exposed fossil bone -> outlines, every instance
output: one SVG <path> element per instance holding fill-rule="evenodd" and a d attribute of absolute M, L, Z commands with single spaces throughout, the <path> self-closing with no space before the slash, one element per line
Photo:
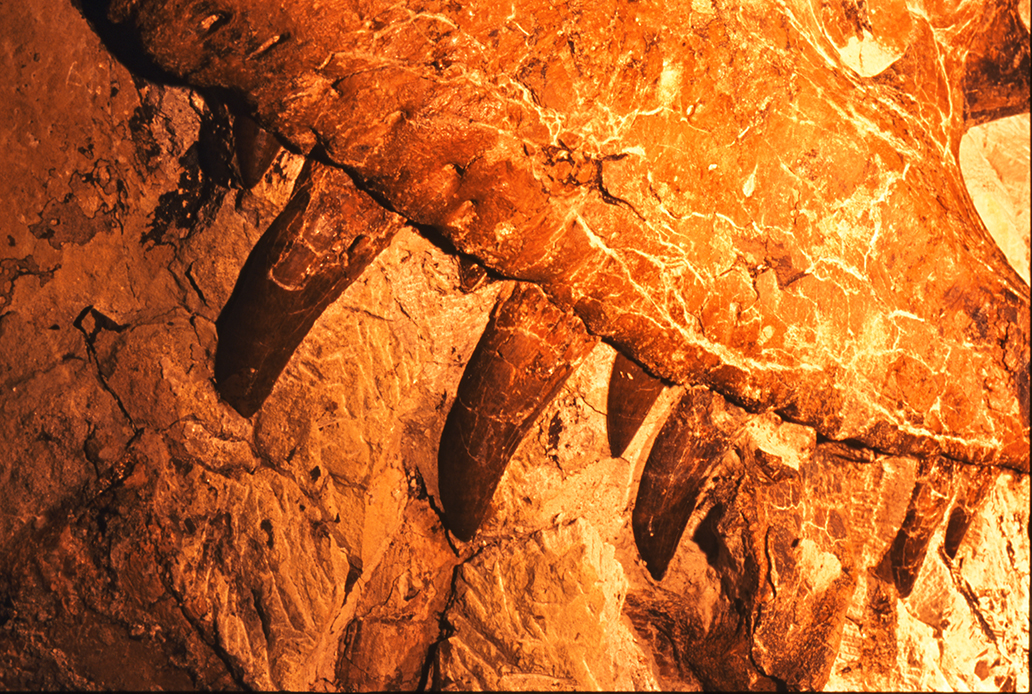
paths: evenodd
<path fill-rule="evenodd" d="M 117 3 L 114 16 L 133 22 L 156 61 L 194 85 L 231 90 L 252 105 L 260 122 L 303 151 L 321 143 L 328 156 L 405 218 L 440 229 L 457 247 L 508 276 L 538 283 L 558 305 L 574 309 L 587 326 L 666 379 L 708 385 L 753 410 L 771 408 L 834 439 L 856 439 L 873 448 L 1027 469 L 1028 292 L 988 239 L 964 192 L 955 158 L 972 88 L 953 88 L 967 79 L 967 46 L 984 44 L 982 7 L 933 16 L 934 22 L 909 14 L 906 53 L 878 78 L 861 78 L 845 67 L 808 3 L 785 5 L 774 23 L 766 5 L 743 4 L 738 13 L 704 14 L 616 2 L 555 8 L 472 3 L 456 10 L 417 3 L 407 6 L 326 4 L 286 8 L 255 1 Z M 1014 77 L 990 111 L 1027 108 L 1027 82 Z M 1027 48 L 1006 53 L 1027 61 Z"/>
<path fill-rule="evenodd" d="M 421 4 L 352 6 L 341 2 L 284 9 L 253 0 L 226 2 L 116 2 L 112 16 L 133 24 L 156 61 L 193 85 L 228 90 L 253 108 L 259 121 L 304 152 L 317 147 L 375 197 L 413 223 L 434 227 L 459 248 L 503 275 L 539 284 L 553 301 L 657 375 L 679 383 L 705 385 L 752 411 L 770 410 L 832 438 L 889 453 L 1028 469 L 1028 291 L 987 236 L 964 190 L 956 161 L 961 134 L 973 124 L 1029 108 L 1027 36 L 1011 3 L 912 13 L 894 6 L 879 15 L 879 33 L 895 31 L 900 57 L 880 72 L 851 60 L 842 23 L 801 2 L 781 6 L 773 23 L 765 3 L 743 3 L 736 12 L 668 12 L 649 4 L 614 2 L 563 7 Z M 521 355 L 518 366 L 545 359 L 549 386 L 491 393 L 499 360 L 475 355 L 442 440 L 440 491 L 454 531 L 466 540 L 474 534 L 516 441 L 568 371 L 552 359 L 566 347 L 550 344 Z M 635 513 L 635 537 L 652 574 L 661 577 L 693 508 L 717 439 L 687 445 L 677 416 L 665 428 L 647 466 Z M 926 549 L 919 532 L 903 542 L 893 569 L 902 594 Z M 284 363 L 310 322 L 275 350 Z M 483 340 L 487 346 L 518 329 L 493 326 Z M 241 412 L 254 411 L 272 384 L 266 380 Z M 616 435 L 625 446 L 634 426 Z M 317 316 L 328 300 L 304 311 Z M 570 333 L 572 353 L 583 340 Z"/>

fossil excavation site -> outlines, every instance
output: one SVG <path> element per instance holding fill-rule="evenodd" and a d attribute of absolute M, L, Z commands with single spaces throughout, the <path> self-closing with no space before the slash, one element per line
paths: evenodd
<path fill-rule="evenodd" d="M 0 312 L 6 457 L 0 616 L 3 687 L 346 689 L 1019 689 L 1028 687 L 1029 523 L 1029 8 L 1016 2 L 561 2 L 274 3 L 267 0 L 50 0 L 27 19 L 0 9 L 7 32 L 5 200 L 19 201 L 7 220 Z"/>

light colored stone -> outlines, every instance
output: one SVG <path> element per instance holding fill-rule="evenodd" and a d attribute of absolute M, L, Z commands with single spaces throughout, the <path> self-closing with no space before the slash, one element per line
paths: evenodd
<path fill-rule="evenodd" d="M 461 567 L 455 588 L 455 602 L 445 614 L 451 635 L 439 646 L 434 681 L 447 689 L 517 689 L 608 690 L 659 689 L 644 654 L 621 611 L 627 580 L 611 546 L 605 544 L 588 521 L 576 520 L 556 527 L 486 547 Z"/>
<path fill-rule="evenodd" d="M 968 131 L 961 140 L 959 159 L 966 186 L 985 226 L 1007 258 L 1010 264 L 1026 283 L 1030 283 L 1030 232 L 1032 228 L 1030 190 L 1029 145 L 1030 137 L 1029 114 L 1022 114 L 976 126 Z"/>

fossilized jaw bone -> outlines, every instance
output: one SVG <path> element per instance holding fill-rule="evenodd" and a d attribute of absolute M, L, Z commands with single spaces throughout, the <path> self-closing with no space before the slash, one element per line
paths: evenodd
<path fill-rule="evenodd" d="M 1028 469 L 1028 292 L 988 241 L 966 197 L 951 150 L 963 127 L 963 92 L 949 88 L 962 72 L 950 71 L 934 95 L 905 93 L 899 85 L 860 80 L 835 66 L 806 28 L 747 8 L 699 19 L 648 3 L 571 4 L 563 8 L 472 3 L 457 11 L 422 5 L 328 5 L 271 12 L 265 3 L 140 3 L 129 12 L 157 61 L 195 83 L 244 93 L 263 122 L 303 150 L 321 142 L 330 156 L 405 217 L 440 229 L 460 248 L 508 276 L 538 282 L 557 303 L 574 309 L 593 333 L 610 339 L 656 373 L 680 382 L 703 382 L 752 409 L 772 408 L 835 439 L 853 438 L 880 450 L 949 456 Z M 912 46 L 911 60 L 935 60 L 937 45 Z"/>

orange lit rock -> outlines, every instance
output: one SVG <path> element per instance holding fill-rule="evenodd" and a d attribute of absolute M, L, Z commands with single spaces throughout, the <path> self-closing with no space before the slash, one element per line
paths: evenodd
<path fill-rule="evenodd" d="M 833 690 L 1028 689 L 1029 479 L 1027 472 L 953 462 L 953 473 L 929 487 L 918 458 L 830 440 L 833 423 L 789 421 L 790 412 L 750 412 L 726 402 L 736 442 L 720 457 L 661 584 L 652 580 L 638 557 L 631 530 L 631 506 L 649 447 L 681 390 L 666 389 L 621 458 L 610 458 L 604 421 L 612 348 L 601 344 L 583 363 L 518 448 L 475 545 L 451 547 L 437 513 L 436 449 L 457 383 L 502 286 L 495 282 L 463 295 L 454 259 L 409 228 L 315 324 L 259 414 L 247 421 L 219 400 L 212 384 L 216 319 L 252 246 L 286 202 L 301 159 L 285 153 L 251 193 L 229 186 L 215 160 L 230 124 L 222 109 L 186 89 L 155 84 L 145 66 L 120 64 L 68 2 L 0 6 L 6 80 L 0 84 L 1 198 L 9 203 L 0 236 L 0 685 L 10 688 L 413 688 L 422 684 L 674 688 L 812 687 Z M 911 212 L 957 221 L 972 252 L 954 265 L 959 290 L 919 295 L 929 271 L 869 276 L 915 301 L 914 315 L 934 314 L 933 331 L 899 332 L 900 353 L 941 356 L 941 369 L 895 358 L 861 373 L 837 372 L 832 391 L 796 389 L 804 410 L 825 407 L 829 391 L 865 406 L 886 402 L 890 419 L 911 417 L 974 437 L 1016 403 L 1005 376 L 1028 369 L 979 331 L 979 310 L 1009 286 L 1027 307 L 1028 289 L 990 247 L 960 187 L 973 179 L 954 164 L 959 138 L 913 153 L 907 177 L 923 174 Z M 698 315 L 757 358 L 793 340 L 809 296 L 863 297 L 795 275 L 807 260 L 787 238 L 745 251 L 755 272 L 714 276 L 715 294 L 752 293 L 772 320 L 739 327 L 746 303 L 733 307 L 699 294 Z M 848 6 L 810 15 L 791 5 L 801 34 L 829 37 L 820 58 L 862 67 L 906 51 L 924 36 L 922 13 L 903 17 L 901 4 L 870 4 L 870 28 L 854 28 Z M 834 177 L 799 151 L 794 161 L 831 197 L 862 189 L 868 173 L 887 183 L 861 205 L 834 211 L 869 236 L 901 198 L 888 197 L 895 149 L 880 144 Z M 632 155 L 601 162 L 610 195 L 655 208 L 646 163 L 669 213 L 688 217 L 706 195 L 666 175 L 677 163 Z M 567 109 L 572 88 L 627 80 L 589 52 L 575 60 L 558 40 L 520 74 L 546 108 Z M 726 193 L 779 225 L 793 222 L 793 186 L 775 187 L 760 155 L 729 173 L 701 165 L 697 176 L 719 176 Z M 722 5 L 701 0 L 672 20 L 688 24 L 684 37 L 730 52 L 758 49 L 718 43 Z M 560 148 L 542 156 L 558 187 L 592 190 L 595 165 Z M 572 43 L 604 38 L 634 56 L 648 49 L 599 11 Z M 721 95 L 735 75 L 716 68 L 699 91 L 724 106 L 772 91 L 761 81 Z M 522 45 L 539 27 L 480 19 L 474 35 L 495 34 L 500 47 Z M 621 109 L 647 108 L 673 82 L 658 59 L 640 66 L 658 79 L 647 93 L 624 95 Z M 833 112 L 840 86 L 867 79 L 889 88 L 900 72 L 859 78 L 843 68 L 812 109 Z M 855 144 L 860 121 L 847 122 L 817 142 L 828 157 Z M 699 104 L 691 121 L 735 140 L 740 131 Z M 411 209 L 452 184 L 443 170 L 411 193 Z M 828 359 L 864 361 L 859 344 L 833 335 Z M 723 226 L 697 252 L 712 266 L 728 251 Z M 908 108 L 889 122 L 931 127 L 939 110 Z M 638 224 L 627 208 L 602 202 L 584 211 Z M 914 243 L 885 244 L 904 267 L 922 251 L 902 227 Z M 527 119 L 520 137 L 547 138 L 549 121 Z M 635 353 L 658 366 L 661 346 L 641 344 Z M 922 78 L 921 108 L 944 84 Z M 766 142 L 797 142 L 787 121 Z M 991 167 L 1002 158 L 990 136 L 981 152 Z M 648 133 L 674 130 L 678 121 L 654 117 Z M 914 581 L 906 597 L 896 585 L 900 568 Z M 910 505 L 938 509 L 908 524 Z M 823 256 L 827 271 L 849 280 L 832 255 Z M 727 392 L 748 392 L 747 385 L 727 377 Z M 1027 351 L 1027 329 L 1008 334 Z M 480 47 L 457 42 L 463 60 Z M 552 283 L 557 300 L 577 303 Z M 833 316 L 849 327 L 857 313 Z"/>

